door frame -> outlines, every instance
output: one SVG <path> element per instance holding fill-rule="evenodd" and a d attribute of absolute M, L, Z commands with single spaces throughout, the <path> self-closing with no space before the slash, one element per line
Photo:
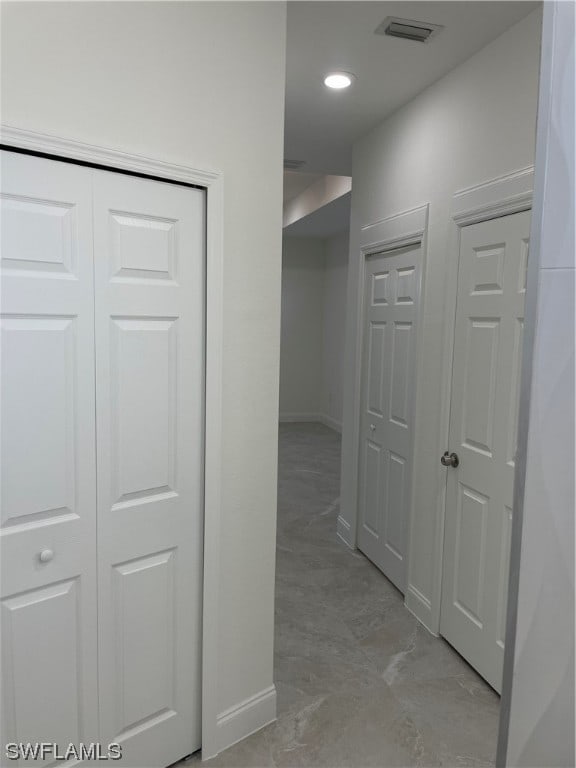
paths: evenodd
<path fill-rule="evenodd" d="M 205 398 L 203 538 L 202 672 L 201 737 L 203 753 L 208 756 L 216 754 L 220 749 L 217 724 L 218 659 L 219 575 L 221 527 L 222 420 L 223 296 L 223 248 L 224 178 L 220 171 L 202 170 L 53 135 L 36 132 L 2 124 L 0 128 L 0 143 L 5 150 L 18 150 L 58 161 L 67 161 L 96 166 L 103 170 L 118 172 L 199 187 L 206 190 L 206 214 L 205 353 Z"/>
<path fill-rule="evenodd" d="M 452 198 L 449 247 L 447 258 L 447 275 L 444 326 L 442 399 L 441 404 L 441 430 L 438 456 L 449 447 L 451 396 L 456 320 L 458 275 L 462 229 L 467 226 L 532 209 L 534 167 L 532 165 L 456 192 Z M 447 472 L 444 477 L 440 487 L 438 515 L 438 527 L 434 560 L 436 571 L 433 588 L 437 598 L 433 603 L 430 630 L 440 635 L 440 626 L 444 563 L 444 540 L 447 497 Z"/>
<path fill-rule="evenodd" d="M 416 361 L 416 382 L 414 396 L 414 414 L 417 415 L 418 385 L 420 370 L 420 358 L 419 353 L 423 323 L 422 301 L 425 291 L 427 255 L 427 235 L 429 215 L 429 203 L 367 225 L 361 228 L 356 272 L 356 290 L 353 303 L 349 311 L 355 322 L 354 351 L 355 362 L 352 435 L 350 441 L 354 451 L 351 459 L 342 451 L 342 489 L 347 499 L 347 520 L 340 514 L 337 521 L 337 535 L 349 548 L 356 549 L 359 511 L 360 430 L 362 399 L 362 375 L 364 324 L 364 291 L 367 257 L 378 253 L 389 252 L 408 246 L 419 246 L 422 251 L 422 257 L 419 306 L 416 324 L 415 349 Z M 413 470 L 410 485 L 411 497 L 409 511 L 406 563 L 407 575 L 409 571 L 411 526 L 416 474 Z M 412 446 L 412 461 L 414 458 L 414 440 Z"/>

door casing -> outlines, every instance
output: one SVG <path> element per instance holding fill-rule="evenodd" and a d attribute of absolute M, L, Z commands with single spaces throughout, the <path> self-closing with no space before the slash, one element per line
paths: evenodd
<path fill-rule="evenodd" d="M 59 137 L 2 125 L 0 129 L 0 149 L 18 151 L 51 159 L 79 163 L 106 170 L 200 187 L 206 190 L 206 297 L 204 473 L 204 533 L 202 639 L 202 751 L 204 759 L 216 755 L 220 749 L 217 724 L 218 708 L 218 665 L 219 567 L 220 557 L 222 412 L 223 264 L 223 202 L 224 180 L 222 172 L 196 169 Z"/>
<path fill-rule="evenodd" d="M 358 255 L 359 267 L 357 290 L 354 303 L 356 322 L 355 348 L 361 351 L 363 342 L 365 305 L 364 301 L 364 290 L 366 274 L 366 260 L 370 255 L 388 253 L 408 246 L 419 247 L 421 252 L 420 302 L 425 292 L 427 253 L 427 235 L 429 212 L 429 204 L 421 206 L 381 220 L 362 228 L 360 251 Z M 354 548 L 357 540 L 359 487 L 361 400 L 361 365 L 355 373 L 358 380 L 355 388 L 356 394 L 354 402 L 354 423 L 352 440 L 354 445 L 353 472 L 343 467 L 343 481 L 350 485 L 348 493 L 354 500 L 355 519 L 353 527 L 340 515 L 337 521 L 337 536 L 348 546 Z M 409 567 L 412 509 L 414 501 L 414 492 L 415 475 L 413 471 L 410 486 L 410 494 L 411 498 L 407 526 L 407 543 L 406 572 L 409 573 Z M 422 333 L 422 312 L 418 312 L 415 331 L 416 382 L 420 365 L 418 352 Z M 416 385 L 414 396 L 414 412 L 417 413 L 418 388 Z M 348 458 L 343 454 L 343 464 Z M 414 446 L 412 441 L 412 457 L 414 453 Z M 407 581 L 406 590 L 410 589 Z"/>

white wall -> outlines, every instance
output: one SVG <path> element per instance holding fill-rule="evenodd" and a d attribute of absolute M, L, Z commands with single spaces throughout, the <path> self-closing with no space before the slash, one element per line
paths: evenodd
<path fill-rule="evenodd" d="M 341 430 L 348 251 L 348 233 L 326 239 L 283 236 L 281 365 L 280 370 L 280 421 L 309 420 L 320 421 L 337 430 Z"/>
<path fill-rule="evenodd" d="M 326 260 L 325 265 L 323 339 L 323 365 L 321 410 L 327 424 L 339 430 L 342 426 L 344 359 L 346 324 L 346 301 L 348 266 L 349 234 L 347 232 L 326 240 L 325 247 Z"/>
<path fill-rule="evenodd" d="M 318 238 L 312 238 L 283 236 L 282 275 L 281 358 L 280 373 L 280 420 L 299 420 L 316 418 L 321 412 L 323 327 L 324 309 L 325 254 L 324 240 Z"/>
<path fill-rule="evenodd" d="M 533 164 L 541 15 L 538 9 L 407 104 L 354 146 L 346 360 L 340 533 L 351 545 L 355 545 L 357 441 L 355 404 L 359 389 L 360 351 L 356 346 L 359 267 L 359 236 L 361 227 L 429 202 L 428 250 L 425 259 L 422 314 L 423 330 L 418 359 L 418 387 L 416 407 L 415 475 L 417 479 L 411 527 L 407 604 L 430 629 L 438 632 L 440 594 L 444 472 L 439 461 L 444 445 L 447 416 L 439 407 L 448 381 L 443 361 L 446 257 L 450 244 L 450 210 L 452 195 L 459 190 Z"/>
<path fill-rule="evenodd" d="M 574 126 L 575 19 L 574 4 L 561 2 L 545 5 L 534 206 L 531 246 L 534 256 L 527 286 L 526 336 L 528 343 L 535 339 L 531 359 L 526 360 L 520 416 L 519 460 L 527 466 L 524 486 L 517 480 L 515 499 L 524 510 L 512 534 L 511 594 L 518 592 L 517 611 L 512 598 L 508 619 L 509 642 L 505 663 L 498 766 L 567 766 L 575 765 L 574 720 L 574 533 L 574 463 L 575 377 L 574 371 L 575 261 L 574 207 L 575 203 Z"/>
<path fill-rule="evenodd" d="M 213 692 L 214 708 L 211 731 L 202 735 L 209 752 L 220 746 L 215 715 L 272 686 L 274 597 L 274 590 L 281 253 L 285 3 L 45 2 L 39 3 L 2 3 L 2 120 L 7 124 L 224 173 L 224 389 L 223 393 L 222 522 L 219 581 L 220 587 L 217 650 L 218 678 Z"/>

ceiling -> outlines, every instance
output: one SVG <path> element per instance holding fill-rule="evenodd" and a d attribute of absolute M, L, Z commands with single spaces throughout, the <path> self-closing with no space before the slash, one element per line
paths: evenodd
<path fill-rule="evenodd" d="M 515 1 L 397 2 L 329 1 L 288 2 L 286 109 L 285 126 L 285 157 L 292 160 L 306 160 L 305 173 L 351 175 L 351 144 L 407 101 L 469 57 L 537 7 L 540 3 Z M 445 29 L 426 44 L 373 34 L 376 28 L 388 15 L 445 25 Z M 347 91 L 330 91 L 323 84 L 323 77 L 329 70 L 345 70 L 355 74 L 358 81 Z"/>

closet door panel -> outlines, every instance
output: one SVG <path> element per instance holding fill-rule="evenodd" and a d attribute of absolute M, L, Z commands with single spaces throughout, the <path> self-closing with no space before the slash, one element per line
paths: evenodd
<path fill-rule="evenodd" d="M 2 669 L 2 742 L 57 742 L 63 750 L 71 742 L 97 740 L 96 518 L 93 247 L 91 171 L 77 166 L 4 151 L 1 155 L 1 242 L 2 410 L 0 546 L 1 563 Z M 51 764 L 54 757 L 33 764 Z"/>
<path fill-rule="evenodd" d="M 174 762 L 200 747 L 200 672 L 203 455 L 204 191 L 95 171 L 96 317 L 100 652 L 100 682 L 102 739 L 123 744 L 123 766 L 160 768 Z"/>

